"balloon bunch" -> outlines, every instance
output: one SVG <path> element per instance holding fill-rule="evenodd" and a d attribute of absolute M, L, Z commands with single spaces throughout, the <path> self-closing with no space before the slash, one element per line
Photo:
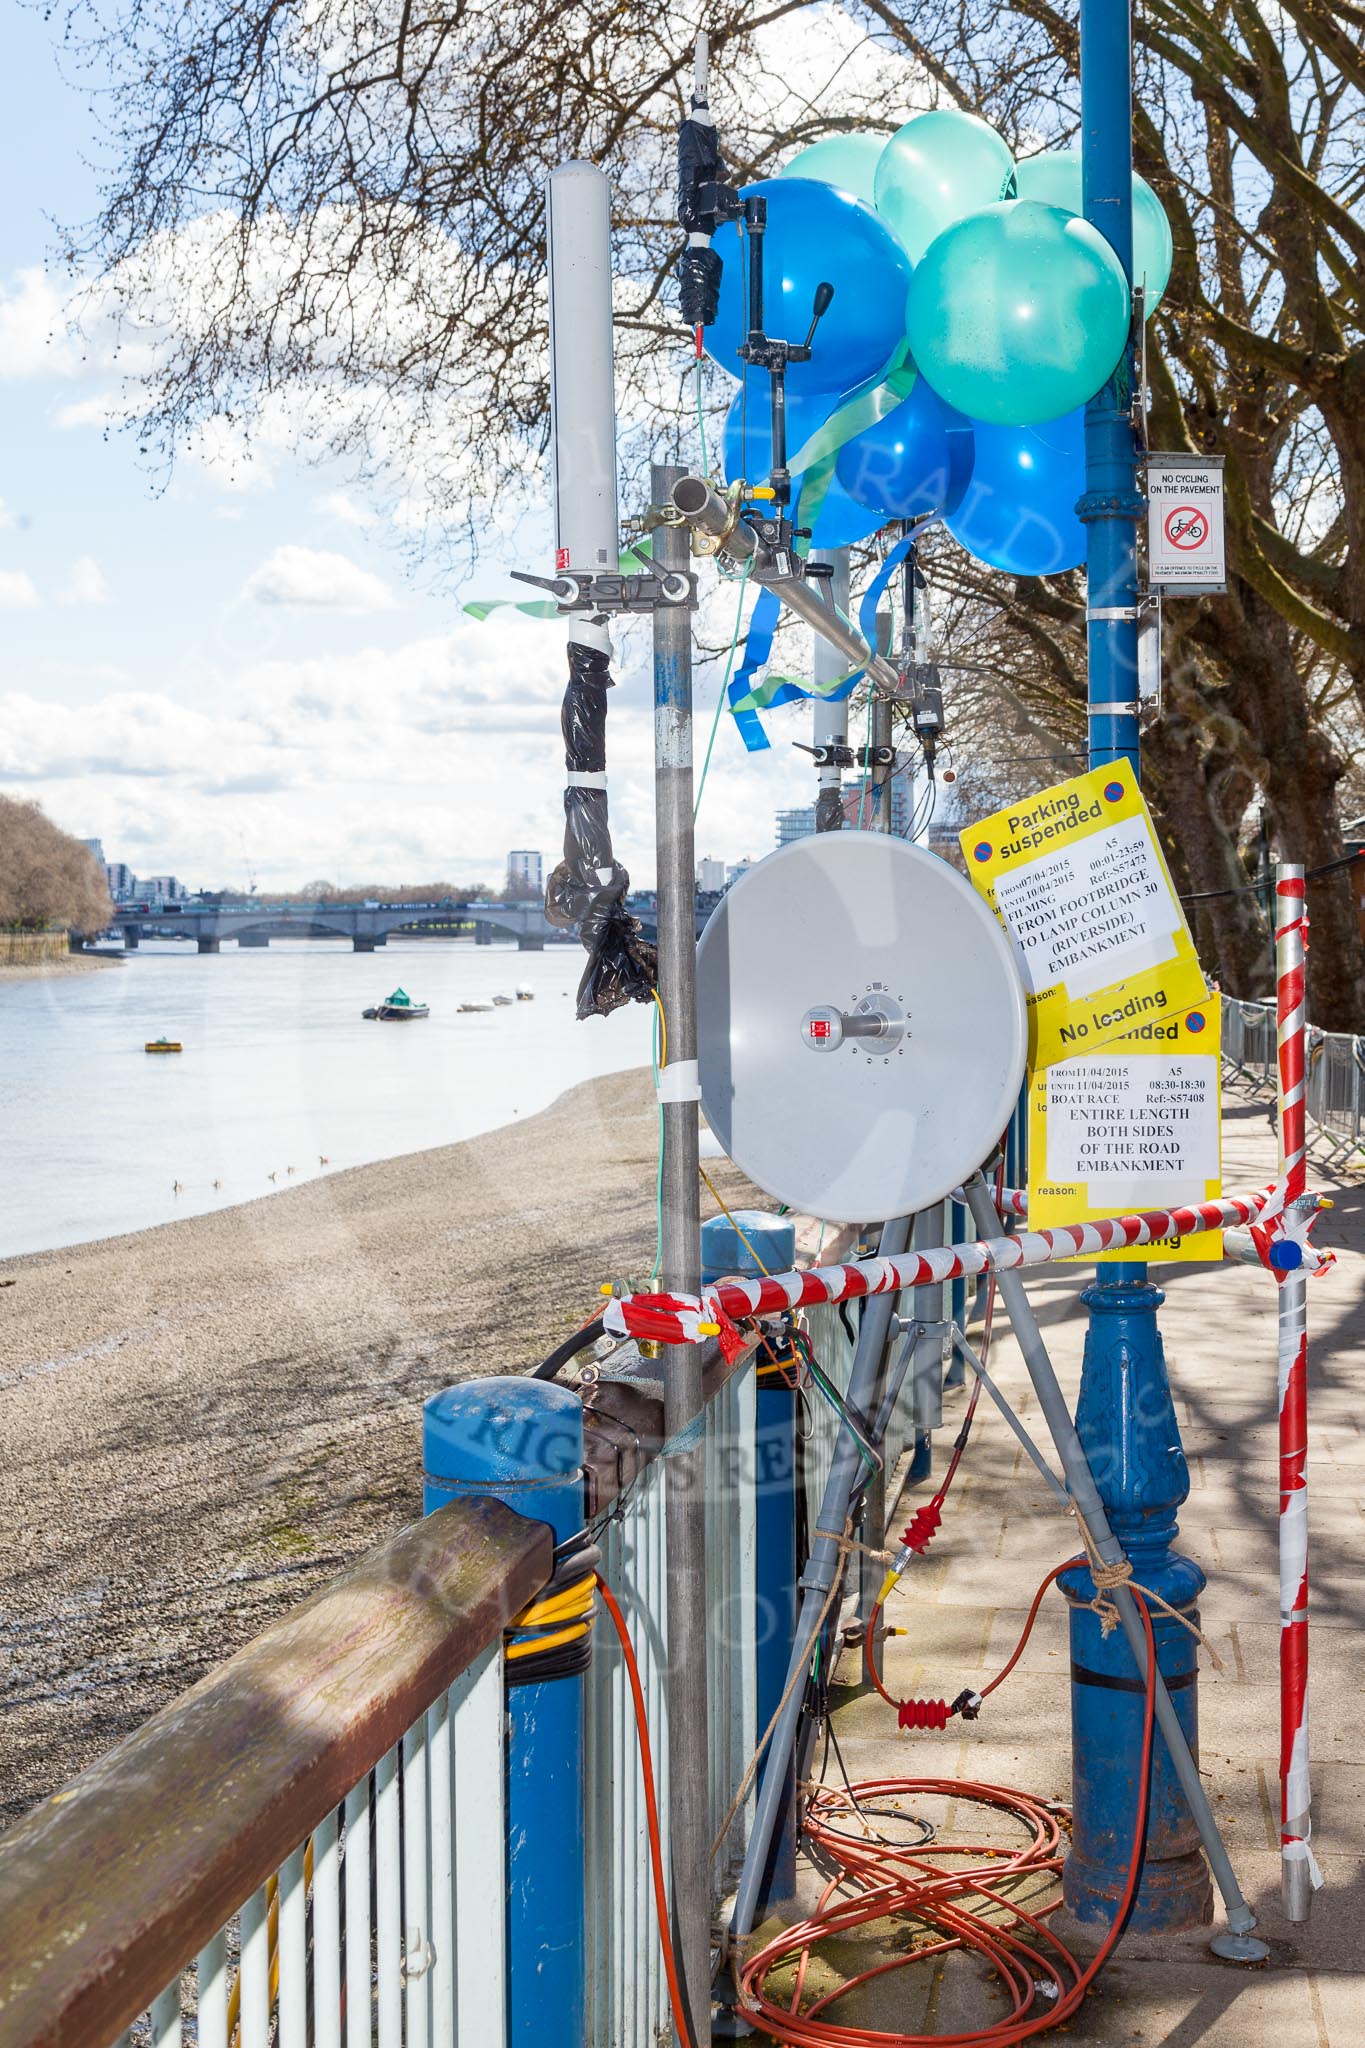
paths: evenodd
<path fill-rule="evenodd" d="M 887 521 L 938 515 L 970 554 L 1015 574 L 1055 574 L 1084 560 L 1084 531 L 1074 509 L 1084 489 L 1084 405 L 1109 380 L 1130 329 L 1130 298 L 1123 267 L 1104 236 L 1082 218 L 1080 153 L 1054 150 L 1017 163 L 999 134 L 973 115 L 943 110 L 916 115 L 891 137 L 833 136 L 802 151 L 778 176 L 745 189 L 768 200 L 764 268 L 767 328 L 779 336 L 803 331 L 818 283 L 833 283 L 834 295 L 807 360 L 788 369 L 788 456 L 800 522 L 819 548 L 863 539 Z M 731 221 L 714 238 L 723 263 L 717 320 L 706 332 L 710 356 L 735 374 L 747 327 L 746 243 L 742 227 Z M 771 467 L 766 378 L 746 373 L 725 420 L 726 476 L 758 482 Z M 1167 217 L 1150 185 L 1134 176 L 1134 271 L 1150 315 L 1167 286 L 1173 253 Z"/>

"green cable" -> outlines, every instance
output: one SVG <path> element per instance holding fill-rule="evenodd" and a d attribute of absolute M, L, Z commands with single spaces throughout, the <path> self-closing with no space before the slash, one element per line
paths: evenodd
<path fill-rule="evenodd" d="M 703 405 L 702 372 L 702 358 L 698 356 L 695 362 L 695 394 L 697 419 L 699 431 L 701 455 L 701 473 L 704 478 L 707 474 L 709 467 Z"/>
<path fill-rule="evenodd" d="M 752 556 L 745 561 L 740 579 L 735 621 L 723 676 L 694 803 L 694 825 L 699 814 L 710 762 L 733 669 L 742 621 L 745 592 L 753 560 Z"/>

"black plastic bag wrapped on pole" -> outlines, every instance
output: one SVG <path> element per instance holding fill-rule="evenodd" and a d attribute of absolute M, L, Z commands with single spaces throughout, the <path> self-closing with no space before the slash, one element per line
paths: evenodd
<path fill-rule="evenodd" d="M 738 195 L 727 183 L 715 125 L 707 107 L 707 42 L 705 36 L 698 37 L 690 114 L 679 124 L 677 153 L 678 171 L 678 220 L 689 241 L 677 264 L 682 321 L 697 330 L 715 322 L 723 263 L 710 244 L 717 227 L 738 212 Z"/>
<path fill-rule="evenodd" d="M 640 923 L 624 906 L 630 878 L 614 857 L 609 826 L 605 742 L 608 688 L 613 687 L 608 652 L 571 640 L 568 646 L 570 676 L 561 713 L 566 759 L 564 858 L 548 878 L 545 905 L 546 919 L 561 929 L 577 928 L 590 957 L 577 993 L 577 1016 L 606 1015 L 628 1001 L 651 1002 L 657 977 L 657 952 L 643 937 Z"/>

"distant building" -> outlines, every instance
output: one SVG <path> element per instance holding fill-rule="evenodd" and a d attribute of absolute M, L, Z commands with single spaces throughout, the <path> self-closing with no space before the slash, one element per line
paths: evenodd
<path fill-rule="evenodd" d="M 528 899 L 542 897 L 544 888 L 542 853 L 537 850 L 513 850 L 507 855 L 507 889 Z"/>
<path fill-rule="evenodd" d="M 845 784 L 842 797 L 845 824 L 855 829 L 882 830 L 880 804 L 885 798 L 880 796 L 869 777 L 866 782 L 861 775 Z M 894 836 L 909 837 L 915 808 L 916 784 L 909 768 L 897 772 L 890 779 L 891 820 L 890 829 Z M 927 797 L 921 784 L 918 794 L 927 809 Z"/>
<path fill-rule="evenodd" d="M 799 809 L 793 809 L 777 812 L 775 818 L 778 848 L 815 833 L 815 806 Z"/>
<path fill-rule="evenodd" d="M 718 893 L 726 887 L 726 867 L 723 861 L 710 857 L 704 857 L 697 862 L 696 875 L 696 888 L 703 893 Z"/>
<path fill-rule="evenodd" d="M 739 862 L 727 866 L 725 873 L 725 885 L 728 889 L 743 876 L 755 864 L 751 858 L 747 858 Z"/>
<path fill-rule="evenodd" d="M 173 874 L 147 877 L 142 884 L 142 892 L 148 900 L 164 903 L 182 902 L 188 899 L 189 890 Z"/>
<path fill-rule="evenodd" d="M 86 838 L 82 842 L 102 868 L 107 865 L 101 838 Z"/>
<path fill-rule="evenodd" d="M 138 893 L 138 879 L 129 866 L 122 862 L 104 862 L 107 886 L 111 897 L 116 902 L 132 900 Z"/>

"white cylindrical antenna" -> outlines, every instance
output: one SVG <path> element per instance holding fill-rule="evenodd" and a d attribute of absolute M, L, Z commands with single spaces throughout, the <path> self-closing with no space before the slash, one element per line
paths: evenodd
<path fill-rule="evenodd" d="M 694 48 L 691 114 L 693 119 L 711 120 L 708 110 L 709 70 L 709 37 L 702 31 L 697 36 Z"/>
<path fill-rule="evenodd" d="M 556 570 L 615 574 L 620 563 L 616 460 L 613 311 L 609 181 L 599 167 L 580 161 L 558 167 L 546 186 L 551 375 L 551 414 Z M 569 627 L 572 639 L 610 652 L 608 629 L 576 618 Z"/>

